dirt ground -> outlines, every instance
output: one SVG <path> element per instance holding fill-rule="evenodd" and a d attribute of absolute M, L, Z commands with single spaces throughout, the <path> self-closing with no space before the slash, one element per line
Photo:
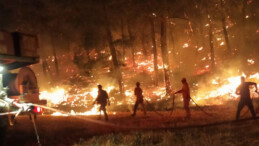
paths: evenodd
<path fill-rule="evenodd" d="M 56 116 L 46 115 L 38 116 L 36 123 L 37 128 L 41 145 L 71 145 L 77 143 L 81 139 L 88 139 L 94 136 L 102 135 L 112 133 L 127 133 L 131 131 L 144 130 L 144 131 L 155 130 L 161 130 L 177 128 L 185 128 L 209 126 L 225 124 L 235 124 L 238 122 L 228 122 L 234 120 L 236 109 L 223 106 L 213 106 L 204 108 L 209 115 L 196 108 L 191 110 L 192 112 L 192 118 L 189 120 L 184 119 L 185 113 L 184 109 L 175 109 L 170 116 L 170 111 L 152 112 L 151 110 L 146 116 L 139 110 L 136 117 L 131 117 L 129 112 L 119 113 L 115 115 L 109 115 L 109 121 L 105 122 L 103 116 L 101 120 L 98 120 L 98 116 Z M 17 121 L 14 127 L 9 127 L 6 135 L 5 142 L 6 145 L 38 145 L 36 135 L 31 121 L 28 116 L 24 115 L 18 117 Z M 242 113 L 242 118 L 246 118 L 251 117 L 250 111 L 246 113 L 247 109 L 245 108 Z M 246 124 L 244 120 L 237 123 L 240 124 Z M 258 120 L 252 124 L 258 125 Z"/>

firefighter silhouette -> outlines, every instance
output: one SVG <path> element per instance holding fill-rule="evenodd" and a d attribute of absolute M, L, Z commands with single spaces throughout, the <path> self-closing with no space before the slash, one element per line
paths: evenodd
<path fill-rule="evenodd" d="M 144 104 L 143 97 L 142 93 L 143 93 L 142 89 L 140 88 L 140 84 L 138 81 L 136 84 L 136 89 L 135 87 L 134 93 L 136 97 L 136 101 L 134 107 L 134 113 L 132 114 L 133 118 L 136 114 L 136 111 L 138 107 L 138 106 L 140 103 L 143 109 L 144 115 L 146 115 L 145 105 Z"/>
<path fill-rule="evenodd" d="M 98 85 L 98 95 L 95 101 L 94 100 L 94 105 L 97 101 L 97 104 L 100 104 L 100 110 L 99 108 L 100 113 L 100 117 L 98 118 L 101 118 L 101 112 L 102 110 L 105 116 L 105 120 L 108 121 L 108 116 L 106 110 L 106 106 L 107 104 L 110 105 L 109 99 L 108 95 L 106 91 L 102 89 L 102 85 Z"/>
<path fill-rule="evenodd" d="M 190 91 L 189 86 L 187 82 L 186 78 L 182 78 L 182 80 L 181 80 L 183 87 L 182 85 L 182 89 L 174 93 L 175 94 L 182 93 L 183 100 L 184 106 L 186 113 L 186 118 L 189 119 L 191 118 L 191 115 L 189 107 L 189 103 L 191 98 L 190 95 Z"/>
<path fill-rule="evenodd" d="M 253 118 L 257 117 L 256 116 L 256 114 L 253 106 L 252 101 L 250 97 L 250 92 L 249 87 L 250 85 L 254 85 L 256 88 L 256 92 L 257 90 L 257 84 L 253 82 L 245 82 L 245 77 L 242 76 L 241 79 L 241 84 L 237 87 L 236 91 L 237 92 L 235 93 L 240 95 L 240 101 L 239 101 L 237 110 L 236 115 L 236 120 L 238 120 L 240 115 L 240 113 L 243 107 L 246 105 L 249 109 L 251 113 Z"/>

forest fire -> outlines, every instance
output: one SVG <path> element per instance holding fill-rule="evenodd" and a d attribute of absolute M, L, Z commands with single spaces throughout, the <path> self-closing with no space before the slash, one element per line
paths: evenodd
<path fill-rule="evenodd" d="M 258 12 L 259 2 L 255 0 L 187 0 L 183 1 L 171 0 L 103 0 L 99 1 L 83 0 L 68 0 L 64 1 L 56 0 L 11 0 L 2 0 L 0 4 L 0 25 L 0 89 L 0 146 L 7 132 L 9 141 L 6 145 L 36 145 L 32 136 L 31 123 L 34 129 L 38 145 L 76 145 L 80 141 L 79 145 L 214 145 L 249 145 L 248 141 L 253 138 L 250 145 L 258 142 L 258 124 L 251 122 L 249 109 L 253 119 L 258 119 L 259 105 L 259 91 L 255 85 L 259 86 L 259 44 Z M 243 129 L 252 129 L 248 135 L 244 135 Z M 106 139 L 100 135 L 113 134 Z M 194 136 L 198 140 L 197 144 L 192 141 Z M 147 130 L 155 136 L 146 135 Z M 19 125 L 8 129 L 8 121 L 10 126 Z M 165 136 L 160 134 L 160 131 L 166 132 Z M 99 140 L 109 140 L 103 144 Z M 85 144 L 80 140 L 91 141 Z M 125 144 L 120 144 L 122 140 L 126 140 Z M 99 113 L 104 115 L 97 119 Z M 117 132 L 121 137 L 116 138 Z M 136 130 L 138 135 L 132 134 Z M 243 143 L 240 142 L 243 137 Z M 132 139 L 127 136 L 131 135 Z"/>
<path fill-rule="evenodd" d="M 65 88 L 57 87 L 49 91 L 42 91 L 40 95 L 40 99 L 48 99 L 48 106 L 55 107 L 60 104 L 65 105 L 69 105 L 69 104 L 73 107 L 90 107 L 90 109 L 86 111 L 78 112 L 74 112 L 72 109 L 70 112 L 71 115 L 99 115 L 99 106 L 96 105 L 92 106 L 94 101 L 97 96 L 98 89 L 96 87 L 86 88 L 85 89 L 81 88 L 76 88 L 72 90 L 77 91 L 72 94 L 70 93 L 72 89 L 70 88 Z M 232 100 L 237 100 L 239 96 L 235 92 L 240 83 L 240 76 L 232 76 L 224 78 L 222 77 L 217 77 L 211 80 L 211 82 L 203 85 L 198 83 L 193 85 L 192 92 L 194 100 L 203 105 L 218 105 L 223 104 L 227 101 Z M 165 89 L 161 84 L 160 86 L 148 88 L 144 90 L 145 100 L 152 102 L 156 102 L 162 100 L 170 100 L 170 97 L 167 97 Z M 133 90 L 134 87 L 132 86 L 125 85 L 125 97 L 124 101 L 117 101 L 113 95 L 114 94 L 110 95 L 111 105 L 114 106 L 118 106 L 124 104 L 133 105 L 135 101 Z M 259 72 L 246 77 L 248 81 L 254 81 L 259 82 Z M 115 91 L 115 86 L 104 86 L 109 95 L 114 89 Z M 258 93 L 254 92 L 255 88 L 251 86 L 251 94 L 253 98 L 258 98 Z M 56 111 L 53 115 L 61 115 L 65 116 L 68 115 Z M 112 112 L 112 114 L 116 114 L 116 112 Z M 241 74 L 244 76 L 246 74 Z"/>
<path fill-rule="evenodd" d="M 243 73 L 242 75 L 229 77 L 225 78 L 219 77 L 214 78 L 216 79 L 212 79 L 211 83 L 206 84 L 205 87 L 199 88 L 198 92 L 196 93 L 198 94 L 193 97 L 198 101 L 204 104 L 213 105 L 217 105 L 222 104 L 226 101 L 231 100 L 237 100 L 239 96 L 234 92 L 236 92 L 236 88 L 240 85 L 241 82 L 240 77 L 243 76 L 247 76 Z M 259 80 L 258 72 L 254 74 L 247 77 L 248 82 L 249 81 L 254 81 L 258 82 Z M 255 87 L 251 86 L 250 89 L 251 97 L 254 98 L 258 98 L 259 96 L 259 95 L 256 91 L 255 93 Z M 195 85 L 198 86 L 200 85 Z"/>

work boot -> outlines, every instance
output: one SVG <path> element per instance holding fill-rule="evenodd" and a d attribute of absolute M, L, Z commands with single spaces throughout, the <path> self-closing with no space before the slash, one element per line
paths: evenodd
<path fill-rule="evenodd" d="M 105 112 L 105 120 L 108 121 L 108 116 Z"/>

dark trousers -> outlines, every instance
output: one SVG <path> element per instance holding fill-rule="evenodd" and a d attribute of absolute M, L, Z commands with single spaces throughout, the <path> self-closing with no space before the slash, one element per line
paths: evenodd
<path fill-rule="evenodd" d="M 240 115 L 240 113 L 244 106 L 246 105 L 249 109 L 254 119 L 256 116 L 256 115 L 252 102 L 250 98 L 248 99 L 240 99 L 237 110 L 236 116 L 236 120 L 238 120 Z"/>
<path fill-rule="evenodd" d="M 146 113 L 146 112 L 143 100 L 142 101 L 138 100 L 135 102 L 134 109 L 133 117 L 134 116 L 136 115 L 136 111 L 138 107 L 138 106 L 140 103 L 143 109 L 145 115 Z"/>
<path fill-rule="evenodd" d="M 101 117 L 101 112 L 102 110 L 105 116 L 105 120 L 108 121 L 108 116 L 106 110 L 106 105 L 101 104 L 100 108 L 99 112 L 100 110 L 100 115 Z"/>
<path fill-rule="evenodd" d="M 190 98 L 184 98 L 184 108 L 186 112 L 186 118 L 190 118 L 191 116 L 190 110 L 189 107 Z"/>

